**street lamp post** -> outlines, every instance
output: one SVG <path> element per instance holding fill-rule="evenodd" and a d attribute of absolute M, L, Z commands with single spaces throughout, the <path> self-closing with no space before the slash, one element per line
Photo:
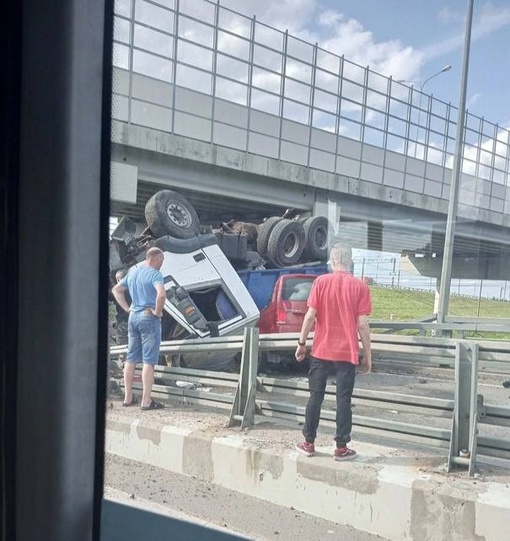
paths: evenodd
<path fill-rule="evenodd" d="M 423 96 L 423 90 L 426 83 L 435 77 L 439 75 L 452 69 L 451 64 L 446 64 L 443 68 L 426 79 L 420 86 L 420 92 L 419 109 L 417 122 L 416 137 L 415 145 L 414 150 L 414 157 L 416 158 L 417 154 L 417 150 L 419 134 L 420 127 L 421 111 Z"/>
<path fill-rule="evenodd" d="M 453 252 L 458 203 L 458 196 L 464 144 L 464 130 L 467 87 L 473 11 L 474 0 L 468 0 L 468 4 L 464 42 L 463 66 L 459 101 L 457 127 L 451 182 L 446 225 L 444 250 L 439 291 L 437 319 L 437 323 L 444 323 L 448 312 L 452 270 Z"/>

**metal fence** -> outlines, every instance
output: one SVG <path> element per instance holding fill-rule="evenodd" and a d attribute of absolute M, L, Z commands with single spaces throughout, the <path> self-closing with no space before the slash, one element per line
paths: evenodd
<path fill-rule="evenodd" d="M 196 139 L 247 152 L 439 198 L 448 199 L 456 129 L 456 108 L 411 86 L 405 85 L 296 37 L 208 0 L 175 0 L 162 3 L 155 0 L 117 0 L 116 5 L 114 41 L 114 83 L 113 118 L 126 122 Z M 460 213 L 465 205 L 472 210 L 501 214 L 510 211 L 510 189 L 507 182 L 510 169 L 509 131 L 485 119 L 466 113 L 460 201 Z"/>
<path fill-rule="evenodd" d="M 356 389 L 353 398 L 355 409 L 353 423 L 358 431 L 410 442 L 449 448 L 448 466 L 465 465 L 473 474 L 480 454 L 484 460 L 510 465 L 510 438 L 501 436 L 501 431 L 510 426 L 510 408 L 496 404 L 484 403 L 484 398 L 478 391 L 478 382 L 481 372 L 510 376 L 510 345 L 506 342 L 499 342 L 422 337 L 371 335 L 375 366 L 385 369 L 388 363 L 401 365 L 449 369 L 455 376 L 451 398 L 437 398 L 394 392 Z M 156 384 L 153 391 L 160 396 L 193 402 L 230 411 L 230 425 L 241 423 L 242 427 L 254 425 L 256 414 L 303 422 L 305 408 L 302 398 L 307 395 L 307 385 L 298 381 L 257 375 L 259 351 L 292 350 L 297 340 L 297 334 L 259 335 L 257 328 L 248 328 L 244 335 L 208 339 L 167 342 L 162 345 L 161 352 L 176 354 L 198 352 L 242 352 L 240 375 L 182 368 L 156 367 Z M 481 423 L 500 428 L 495 434 L 478 434 Z M 324 423 L 334 424 L 335 414 L 324 407 L 321 418 Z M 389 410 L 399 412 L 401 420 L 392 420 L 383 414 Z M 126 346 L 111 347 L 111 355 L 115 356 L 126 351 Z M 326 399 L 334 400 L 335 388 L 328 385 Z M 411 421 L 418 414 L 420 421 Z"/>

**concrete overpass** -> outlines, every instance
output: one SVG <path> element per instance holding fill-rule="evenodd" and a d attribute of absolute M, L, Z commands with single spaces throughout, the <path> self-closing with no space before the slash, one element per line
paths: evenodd
<path fill-rule="evenodd" d="M 127 62 L 117 62 L 114 72 L 113 127 L 112 134 L 114 170 L 112 192 L 112 212 L 142 219 L 144 202 L 161 187 L 172 187 L 187 196 L 197 209 L 202 222 L 216 224 L 234 217 L 254 222 L 292 206 L 313 214 L 328 214 L 342 235 L 359 248 L 410 253 L 409 261 L 425 275 L 439 276 L 449 191 L 456 111 L 449 105 L 424 94 L 416 105 L 419 92 L 302 41 L 299 55 L 296 51 L 296 38 L 274 30 L 274 42 L 268 42 L 259 23 L 211 3 L 211 20 L 176 9 L 157 8 L 172 16 L 171 27 L 119 13 L 116 20 L 131 25 L 133 31 L 116 45 L 127 50 Z M 468 114 L 464 151 L 453 277 L 510 279 L 510 204 L 508 131 Z M 135 36 L 141 22 L 144 28 L 172 40 L 173 49 L 165 55 L 157 39 L 144 49 Z M 245 59 L 230 42 L 235 39 L 247 48 Z M 209 30 L 214 39 L 207 45 L 197 30 Z M 270 66 L 265 56 L 278 55 L 279 61 Z M 178 30 L 195 24 L 196 33 Z M 208 68 L 200 55 L 212 57 Z M 246 69 L 245 77 L 238 74 L 239 65 Z M 135 62 L 143 52 L 146 63 Z M 160 62 L 150 68 L 150 59 Z"/>

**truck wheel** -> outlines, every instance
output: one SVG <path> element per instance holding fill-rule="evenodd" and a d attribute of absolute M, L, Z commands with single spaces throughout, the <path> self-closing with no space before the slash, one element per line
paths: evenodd
<path fill-rule="evenodd" d="M 326 260 L 328 256 L 328 249 L 330 236 L 333 229 L 331 224 L 325 216 L 308 217 L 303 223 L 303 227 L 305 234 L 305 246 L 303 254 L 307 259 L 316 260 Z"/>
<path fill-rule="evenodd" d="M 147 203 L 145 209 L 145 216 L 148 226 L 156 237 L 167 235 L 182 239 L 187 239 L 198 235 L 200 227 L 199 218 L 193 206 L 181 195 L 171 190 L 161 190 L 152 196 Z"/>
<path fill-rule="evenodd" d="M 298 262 L 302 254 L 305 244 L 305 235 L 303 225 L 296 221 L 283 219 L 274 227 L 269 238 L 268 249 L 268 255 L 278 266 L 283 267 L 293 265 Z"/>
<path fill-rule="evenodd" d="M 259 226 L 259 230 L 257 240 L 257 252 L 263 257 L 267 254 L 268 250 L 268 246 L 270 235 L 273 229 L 283 218 L 274 216 L 269 218 Z"/>

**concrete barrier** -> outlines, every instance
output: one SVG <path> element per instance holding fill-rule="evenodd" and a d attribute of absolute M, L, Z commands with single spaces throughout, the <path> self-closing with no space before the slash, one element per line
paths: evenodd
<path fill-rule="evenodd" d="M 396 541 L 508 541 L 510 536 L 507 526 L 510 509 L 510 471 L 492 470 L 475 479 L 467 477 L 466 473 L 452 474 L 442 473 L 447 458 L 444 452 L 395 449 L 356 441 L 358 459 L 340 464 L 332 459 L 333 446 L 327 444 L 327 436 L 319 436 L 316 456 L 308 459 L 293 449 L 294 442 L 300 439 L 299 430 L 264 421 L 251 430 L 242 432 L 224 427 L 225 418 L 215 413 L 193 412 L 174 414 L 171 409 L 161 412 L 126 412 L 113 409 L 107 415 L 106 452 L 182 474 L 189 475 L 252 496 Z"/>

